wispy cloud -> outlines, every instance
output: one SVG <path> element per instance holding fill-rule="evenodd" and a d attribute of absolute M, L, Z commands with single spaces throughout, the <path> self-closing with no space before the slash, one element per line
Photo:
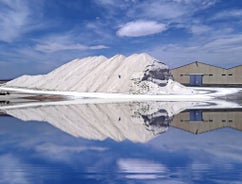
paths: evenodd
<path fill-rule="evenodd" d="M 14 43 L 17 41 L 25 40 L 25 42 L 28 41 L 28 36 L 27 38 L 25 34 L 30 33 L 33 31 L 37 30 L 39 31 L 48 28 L 52 27 L 55 23 L 50 24 L 49 20 L 42 20 L 43 15 L 42 12 L 44 1 L 34 1 L 34 3 L 29 1 L 30 0 L 2 0 L 0 3 L 0 28 L 1 32 L 0 37 L 0 41 L 2 41 L 8 43 Z"/>
<path fill-rule="evenodd" d="M 207 153 L 206 155 L 214 161 L 214 164 L 221 164 L 222 161 L 230 160 L 242 162 L 242 159 L 240 153 L 242 149 L 240 145 L 241 144 L 238 138 L 242 136 L 241 133 L 232 129 L 221 129 L 218 131 L 213 131 L 206 133 L 194 136 L 194 134 L 188 134 L 177 129 L 171 128 L 168 132 L 157 138 L 150 141 L 150 144 L 158 149 L 168 151 L 171 153 L 180 151 L 182 152 L 187 151 L 188 155 L 192 152 L 201 152 L 200 153 L 195 160 L 199 160 L 202 159 L 204 154 Z M 162 145 L 164 146 L 157 146 L 157 142 L 161 141 L 165 138 L 170 140 Z M 172 139 L 173 136 L 180 136 L 184 138 L 177 140 Z M 226 139 L 221 139 L 221 135 L 226 136 Z M 218 159 L 221 161 L 216 163 L 216 159 Z M 182 146 L 186 143 L 187 146 Z"/>
<path fill-rule="evenodd" d="M 211 19 L 212 20 L 219 20 L 231 18 L 236 18 L 241 19 L 242 13 L 242 9 L 232 9 L 234 10 L 229 10 L 220 12 L 214 15 Z"/>
<path fill-rule="evenodd" d="M 87 40 L 85 37 L 83 38 L 79 36 L 76 30 L 73 30 L 60 34 L 49 35 L 40 39 L 38 39 L 34 40 L 35 44 L 34 49 L 37 51 L 45 52 L 46 53 L 50 53 L 60 51 L 77 50 L 81 51 L 92 50 L 106 49 L 109 48 L 108 46 L 100 44 L 92 45 L 87 45 Z M 83 42 L 85 44 L 83 44 L 79 42 Z"/>
<path fill-rule="evenodd" d="M 126 173 L 126 177 L 132 179 L 157 179 L 163 177 L 164 177 L 167 175 L 168 169 L 163 165 L 159 163 L 155 163 L 151 161 L 147 160 L 137 159 L 119 159 L 117 164 L 121 173 Z"/>
<path fill-rule="evenodd" d="M 66 44 L 56 43 L 48 42 L 46 43 L 38 44 L 35 46 L 35 50 L 48 53 L 51 52 L 61 51 L 66 50 L 77 50 L 81 51 L 86 50 L 93 50 L 104 49 L 108 48 L 107 46 L 103 45 L 98 45 L 88 46 L 77 43 L 75 44 Z"/>
<path fill-rule="evenodd" d="M 155 1 L 144 1 L 144 2 L 139 4 L 133 8 L 128 11 L 128 15 L 132 17 L 146 17 L 151 18 L 157 20 L 168 20 L 177 18 L 184 15 L 186 12 L 186 8 L 178 3 L 165 2 Z"/>
<path fill-rule="evenodd" d="M 44 144 L 36 145 L 35 150 L 40 154 L 42 154 L 46 156 L 47 158 L 52 159 L 54 158 L 56 160 L 68 161 L 70 159 L 69 156 L 69 155 L 76 154 L 83 152 L 91 151 L 98 152 L 102 152 L 107 150 L 108 149 L 104 147 L 90 146 L 85 146 L 81 145 L 77 146 L 69 145 L 62 145 L 50 143 L 48 143 Z"/>
<path fill-rule="evenodd" d="M 115 13 L 117 12 L 124 11 L 125 8 L 125 15 L 119 19 L 120 21 L 113 20 L 113 23 L 118 23 L 117 27 L 118 27 L 116 34 L 121 37 L 124 36 L 134 37 L 145 36 L 157 33 L 162 32 L 171 28 L 175 28 L 179 29 L 183 27 L 190 33 L 197 35 L 207 33 L 212 30 L 208 25 L 204 25 L 203 21 L 199 20 L 199 17 L 194 18 L 193 15 L 198 12 L 211 7 L 216 4 L 217 0 L 196 0 L 198 1 L 190 0 L 177 0 L 157 1 L 153 0 L 149 1 L 143 1 L 138 3 L 135 1 L 122 2 L 118 3 L 121 6 L 117 6 L 117 4 L 113 3 L 115 1 L 105 1 L 100 0 L 98 4 L 108 9 L 113 9 Z M 116 18 L 113 15 L 112 11 L 107 11 L 107 16 L 111 19 Z M 109 13 L 112 14 L 112 16 L 109 16 Z"/>
<path fill-rule="evenodd" d="M 166 30 L 166 25 L 161 23 L 159 23 L 155 21 L 150 21 L 141 20 L 137 21 L 129 22 L 125 24 L 117 31 L 117 35 L 121 37 L 125 36 L 130 37 L 137 37 L 150 35 L 154 34 L 159 33 Z"/>
<path fill-rule="evenodd" d="M 163 45 L 150 49 L 148 52 L 158 58 L 161 58 L 166 61 L 166 63 L 172 67 L 177 67 L 182 64 L 192 62 L 197 60 L 202 61 L 208 63 L 212 63 L 218 66 L 230 67 L 241 64 L 240 58 L 242 57 L 242 35 L 228 35 L 230 36 L 216 38 L 205 43 L 203 42 L 190 42 L 189 45 L 178 44 L 173 44 Z M 178 53 L 180 54 L 173 54 Z"/>
<path fill-rule="evenodd" d="M 103 6 L 118 6 L 118 3 L 114 2 L 116 1 L 110 0 L 96 0 L 96 4 L 97 3 Z"/>
<path fill-rule="evenodd" d="M 20 161 L 22 160 L 17 160 L 19 159 L 13 156 L 15 155 L 8 154 L 2 155 L 1 153 L 0 159 L 1 163 L 0 172 L 0 183 L 18 183 L 27 184 L 31 183 L 28 178 L 27 175 L 27 168 L 23 166 L 25 164 Z M 17 172 L 12 172 L 14 171 L 19 171 Z"/>
<path fill-rule="evenodd" d="M 147 51 L 159 59 L 164 59 L 173 66 L 196 60 L 200 60 L 214 64 L 219 63 L 229 65 L 228 62 L 232 62 L 235 65 L 240 62 L 241 54 L 240 55 L 241 44 L 240 39 L 235 40 L 240 37 L 242 9 L 233 4 L 228 2 L 229 7 L 223 7 L 221 0 L 151 0 L 147 1 L 131 0 L 118 1 L 112 0 L 99 0 L 87 3 L 80 0 L 73 3 L 64 2 L 62 3 L 55 3 L 55 1 L 34 1 L 34 4 L 28 0 L 2 0 L 0 3 L 0 50 L 2 51 L 0 55 L 1 65 L 6 67 L 0 67 L 14 72 L 9 72 L 8 77 L 12 73 L 19 75 L 25 73 L 38 73 L 48 71 L 61 64 L 75 58 L 102 54 L 110 57 L 118 52 L 125 55 L 135 52 L 140 52 Z M 17 71 L 13 68 L 21 63 L 22 70 Z M 0 75 L 6 75 L 7 71 L 1 71 Z M 82 11 L 85 4 L 88 11 Z M 229 40 L 234 43 L 229 44 Z"/>
<path fill-rule="evenodd" d="M 38 145 L 36 146 L 36 150 L 39 151 L 46 153 L 55 154 L 61 154 L 63 152 L 71 152 L 69 153 L 76 152 L 81 152 L 90 150 L 97 151 L 104 151 L 107 149 L 103 147 L 87 146 L 66 146 L 53 144 L 47 143 L 46 144 Z"/>
<path fill-rule="evenodd" d="M 198 1 L 190 0 L 177 0 L 159 1 L 153 0 L 151 1 L 145 1 L 141 3 L 138 4 L 129 10 L 128 14 L 133 17 L 147 17 L 152 18 L 156 20 L 166 20 L 170 22 L 186 22 L 188 18 L 189 19 L 191 18 L 192 14 L 196 12 L 210 7 L 214 5 L 216 2 L 215 0 L 211 1 L 212 0 L 196 0 Z"/>
<path fill-rule="evenodd" d="M 25 1 L 23 0 L 4 0 L 0 2 L 0 31 L 1 29 L 0 39 L 1 41 L 10 42 L 17 38 L 19 36 L 24 32 L 26 24 L 28 23 L 28 18 L 30 11 Z"/>
<path fill-rule="evenodd" d="M 195 34 L 199 35 L 202 34 L 210 32 L 213 30 L 210 26 L 202 25 L 192 25 L 191 28 L 190 27 L 192 33 Z"/>
<path fill-rule="evenodd" d="M 221 38 L 214 40 L 210 42 L 205 45 L 204 44 L 204 48 L 211 50 L 211 49 L 219 51 L 219 50 L 223 52 L 230 52 L 234 50 L 234 48 L 240 48 L 242 45 L 242 34 L 239 34 L 235 35 L 229 35 L 226 37 Z"/>

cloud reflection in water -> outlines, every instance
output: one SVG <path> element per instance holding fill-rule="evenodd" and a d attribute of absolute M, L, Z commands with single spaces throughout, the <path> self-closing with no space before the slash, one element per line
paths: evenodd
<path fill-rule="evenodd" d="M 17 179 L 23 183 L 65 183 L 69 182 L 96 183 L 127 183 L 131 182 L 146 183 L 155 183 L 159 182 L 172 183 L 213 183 L 240 182 L 242 170 L 242 151 L 241 146 L 242 133 L 236 130 L 225 128 L 197 135 L 183 131 L 172 126 L 173 115 L 185 110 L 185 102 L 179 110 L 178 104 L 167 103 L 101 104 L 49 106 L 21 109 L 11 109 L 4 111 L 23 120 L 33 120 L 28 123 L 9 117 L 1 117 L 0 140 L 1 151 L 0 155 L 2 176 L 1 182 L 17 183 Z M 189 103 L 189 109 L 201 108 L 201 104 Z M 162 134 L 157 135 L 167 129 L 169 126 L 169 130 Z M 147 137 L 143 137 L 142 130 L 146 133 Z M 81 133 L 77 131 L 83 127 Z M 134 135 L 127 135 L 131 131 Z M 48 120 L 50 124 L 43 122 Z M 165 120 L 159 124 L 159 120 Z M 96 133 L 100 134 L 93 137 Z M 13 175 L 17 177 L 8 177 Z M 51 114 L 54 110 L 55 114 Z"/>

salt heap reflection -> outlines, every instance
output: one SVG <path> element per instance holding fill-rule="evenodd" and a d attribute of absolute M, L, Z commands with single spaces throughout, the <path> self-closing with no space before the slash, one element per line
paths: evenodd
<path fill-rule="evenodd" d="M 76 137 L 80 137 L 88 139 L 99 140 L 103 140 L 107 138 L 110 138 L 116 141 L 121 141 L 128 139 L 134 142 L 146 142 L 154 137 L 158 134 L 166 131 L 171 119 L 167 112 L 163 107 L 164 104 L 134 103 L 123 103 L 115 104 L 112 103 L 108 104 L 80 104 L 64 105 L 42 106 L 37 107 L 10 109 L 4 111 L 10 115 L 25 121 L 34 120 L 41 121 L 45 121 L 62 130 L 63 131 Z"/>
<path fill-rule="evenodd" d="M 15 104 L 8 104 L 4 105 L 0 108 L 3 113 L 10 115 L 25 121 L 35 120 L 48 122 L 57 128 L 73 136 L 94 140 L 103 140 L 110 138 L 116 141 L 122 141 L 127 139 L 133 142 L 147 142 L 163 132 L 167 131 L 168 126 L 175 126 L 179 128 L 180 122 L 172 122 L 176 115 L 187 110 L 206 109 L 218 109 L 241 108 L 241 106 L 235 103 L 223 101 L 203 102 L 147 102 L 113 103 L 94 103 L 82 104 L 75 101 L 63 101 L 58 103 L 54 102 L 42 102 L 41 104 L 34 102 L 28 102 L 27 105 Z"/>

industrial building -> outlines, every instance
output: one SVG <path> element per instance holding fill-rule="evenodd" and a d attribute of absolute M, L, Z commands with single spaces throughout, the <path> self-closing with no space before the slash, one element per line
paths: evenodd
<path fill-rule="evenodd" d="M 196 61 L 196 62 L 191 63 L 171 70 L 171 73 L 175 81 L 187 86 L 238 86 L 242 87 L 242 65 L 227 69 L 211 65 Z"/>
<path fill-rule="evenodd" d="M 190 110 L 182 112 L 174 117 L 174 118 L 170 126 L 175 127 L 182 130 L 187 131 L 194 134 L 199 134 L 210 131 L 218 129 L 227 127 L 242 131 L 242 121 L 241 123 L 242 115 L 242 111 L 238 109 L 236 110 Z"/>

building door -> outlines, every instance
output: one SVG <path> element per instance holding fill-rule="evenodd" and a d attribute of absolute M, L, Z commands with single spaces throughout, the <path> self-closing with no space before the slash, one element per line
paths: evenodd
<path fill-rule="evenodd" d="M 190 85 L 193 86 L 202 86 L 202 75 L 195 74 L 197 75 L 190 75 Z"/>
<path fill-rule="evenodd" d="M 202 111 L 200 110 L 190 110 L 190 121 L 202 121 L 203 119 Z"/>

